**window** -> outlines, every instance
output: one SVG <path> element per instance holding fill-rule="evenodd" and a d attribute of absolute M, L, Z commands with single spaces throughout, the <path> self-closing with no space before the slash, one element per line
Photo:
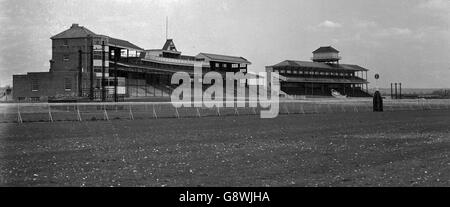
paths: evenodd
<path fill-rule="evenodd" d="M 63 55 L 63 59 L 64 61 L 68 61 L 69 59 L 69 55 Z"/>
<path fill-rule="evenodd" d="M 219 63 L 215 63 L 215 67 L 218 68 L 220 67 L 220 64 Z"/>
<path fill-rule="evenodd" d="M 239 64 L 232 64 L 232 68 L 239 68 Z"/>
<path fill-rule="evenodd" d="M 293 70 L 294 75 L 295 74 L 298 74 L 298 70 Z"/>
<path fill-rule="evenodd" d="M 288 74 L 291 74 L 292 71 L 290 70 L 286 70 L 287 75 Z"/>
<path fill-rule="evenodd" d="M 285 72 L 285 70 L 280 70 L 280 74 L 284 74 Z"/>
<path fill-rule="evenodd" d="M 227 64 L 225 63 L 224 62 L 222 66 L 224 67 L 222 68 L 227 68 Z"/>
<path fill-rule="evenodd" d="M 30 97 L 30 101 L 33 102 L 39 102 L 40 101 L 40 97 Z"/>
<path fill-rule="evenodd" d="M 71 78 L 66 77 L 64 80 L 64 87 L 65 91 L 71 91 L 72 87 L 72 82 Z"/>
<path fill-rule="evenodd" d="M 240 64 L 240 65 L 241 68 L 245 68 L 246 66 L 246 64 Z"/>
<path fill-rule="evenodd" d="M 102 55 L 100 54 L 95 54 L 94 52 L 93 59 L 98 60 L 102 60 Z"/>
<path fill-rule="evenodd" d="M 34 91 L 38 91 L 39 89 L 39 80 L 35 78 L 36 79 L 32 79 L 31 82 L 31 90 Z"/>
<path fill-rule="evenodd" d="M 68 41 L 69 40 L 65 39 L 64 38 L 63 43 L 64 46 L 68 46 Z"/>
<path fill-rule="evenodd" d="M 94 66 L 94 72 L 97 73 L 102 73 L 102 68 L 99 66 Z"/>

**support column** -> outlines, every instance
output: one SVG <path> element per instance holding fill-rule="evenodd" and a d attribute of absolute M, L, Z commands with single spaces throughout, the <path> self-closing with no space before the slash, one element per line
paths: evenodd
<path fill-rule="evenodd" d="M 393 83 L 391 83 L 391 99 L 393 99 Z"/>
<path fill-rule="evenodd" d="M 399 98 L 398 97 L 397 90 L 397 83 L 395 83 L 395 99 Z"/>
<path fill-rule="evenodd" d="M 117 51 L 119 50 L 115 49 L 114 52 L 114 79 L 115 77 L 114 84 L 114 101 L 117 102 L 118 102 L 118 95 L 117 91 L 118 85 L 118 77 L 117 64 L 118 58 Z"/>
<path fill-rule="evenodd" d="M 78 97 L 81 97 L 82 95 L 82 50 L 79 50 L 78 53 Z"/>
<path fill-rule="evenodd" d="M 305 91 L 304 95 L 307 95 L 307 83 L 305 81 L 304 86 L 304 93 Z"/>
<path fill-rule="evenodd" d="M 106 100 L 106 96 L 105 79 L 105 44 L 103 40 L 102 43 L 102 72 L 101 87 L 102 97 L 102 101 L 105 102 Z"/>
<path fill-rule="evenodd" d="M 93 39 L 91 36 L 90 41 L 90 73 L 90 92 L 89 97 L 91 101 L 94 99 L 94 72 L 93 55 Z"/>

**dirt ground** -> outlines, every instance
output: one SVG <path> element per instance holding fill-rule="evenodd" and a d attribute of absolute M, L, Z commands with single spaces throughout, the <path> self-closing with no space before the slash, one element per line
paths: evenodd
<path fill-rule="evenodd" d="M 281 115 L 274 119 L 261 119 L 256 115 L 216 117 L 127 120 L 39 123 L 0 123 L 0 186 L 450 186 L 450 111 L 446 110 L 431 111 L 403 111 L 378 113 L 368 112 L 350 113 Z"/>

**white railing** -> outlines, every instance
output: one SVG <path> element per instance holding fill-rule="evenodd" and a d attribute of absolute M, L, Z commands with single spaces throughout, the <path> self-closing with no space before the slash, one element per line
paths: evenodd
<path fill-rule="evenodd" d="M 143 58 L 144 62 L 146 60 L 151 61 L 155 61 L 163 63 L 173 63 L 187 65 L 192 66 L 197 63 L 201 63 L 202 65 L 207 66 L 208 64 L 207 62 L 203 61 L 198 61 L 179 59 L 171 58 L 159 57 L 150 55 L 146 55 L 144 59 Z"/>
<path fill-rule="evenodd" d="M 180 108 L 176 108 L 169 102 L 124 102 L 112 103 L 108 102 L 104 103 L 93 102 L 87 103 L 4 103 L 0 104 L 0 122 L 6 123 L 41 122 L 68 121 L 87 121 L 104 120 L 108 121 L 118 119 L 145 119 L 199 117 L 209 116 L 246 115 L 259 115 L 261 108 L 258 103 L 256 107 L 250 107 L 247 100 L 246 107 L 237 107 L 236 104 L 244 101 L 235 101 L 235 107 L 229 108 L 184 107 Z M 296 100 L 280 100 L 279 105 L 279 114 L 333 113 L 368 112 L 372 112 L 372 99 L 364 99 L 318 99 Z M 415 100 L 412 99 L 408 100 L 384 100 L 384 111 L 388 112 L 393 111 L 412 111 L 443 110 L 450 110 L 450 100 L 446 99 L 440 100 Z"/>

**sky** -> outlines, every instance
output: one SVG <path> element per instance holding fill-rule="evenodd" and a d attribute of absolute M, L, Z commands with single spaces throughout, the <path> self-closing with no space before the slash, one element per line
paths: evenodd
<path fill-rule="evenodd" d="M 450 88 L 450 0 L 269 0 L 75 0 L 0 0 L 0 86 L 12 85 L 12 75 L 29 72 L 48 71 L 51 57 L 51 36 L 68 29 L 73 23 L 78 23 L 96 33 L 127 40 L 146 49 L 162 48 L 166 38 L 165 30 L 166 16 L 169 20 L 169 38 L 173 38 L 178 50 L 187 55 L 195 55 L 201 52 L 240 56 L 245 57 L 253 63 L 248 70 L 257 72 L 265 70 L 265 66 L 276 64 L 284 60 L 310 60 L 313 51 L 321 46 L 332 46 L 340 51 L 342 58 L 341 63 L 356 64 L 369 69 L 369 87 L 390 87 L 391 82 L 401 82 L 404 88 Z M 373 77 L 377 72 L 381 78 L 376 82 Z"/>

